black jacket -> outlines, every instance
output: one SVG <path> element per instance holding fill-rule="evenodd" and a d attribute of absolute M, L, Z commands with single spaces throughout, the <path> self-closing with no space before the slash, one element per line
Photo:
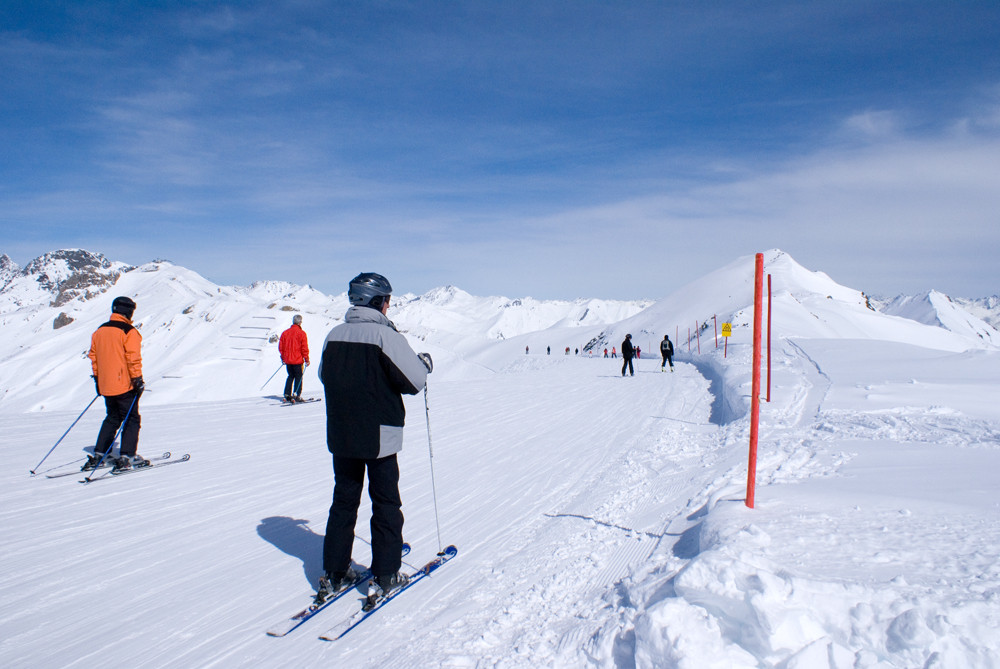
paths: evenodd
<path fill-rule="evenodd" d="M 622 356 L 626 359 L 630 359 L 634 357 L 634 348 L 630 339 L 626 338 L 621 345 Z"/>
<path fill-rule="evenodd" d="M 344 323 L 333 328 L 325 340 L 318 373 L 325 389 L 327 420 L 327 441 L 330 452 L 341 457 L 369 459 L 386 457 L 401 451 L 405 411 L 401 394 L 417 394 L 426 383 L 427 369 L 403 336 L 381 312 L 368 307 L 352 306 L 345 315 Z"/>

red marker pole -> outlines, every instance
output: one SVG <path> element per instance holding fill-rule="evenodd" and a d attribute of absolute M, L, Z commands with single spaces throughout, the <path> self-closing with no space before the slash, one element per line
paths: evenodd
<path fill-rule="evenodd" d="M 745 503 L 747 507 L 754 508 L 755 484 L 759 422 L 761 371 L 761 336 L 762 314 L 763 272 L 763 253 L 757 253 L 755 263 L 754 320 L 753 339 L 751 417 L 748 473 L 746 499 Z"/>

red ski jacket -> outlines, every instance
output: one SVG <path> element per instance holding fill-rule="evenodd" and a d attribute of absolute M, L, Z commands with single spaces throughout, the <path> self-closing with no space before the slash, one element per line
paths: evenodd
<path fill-rule="evenodd" d="M 299 325 L 294 324 L 281 334 L 278 347 L 282 362 L 285 364 L 297 365 L 309 362 L 309 352 L 306 334 Z"/>

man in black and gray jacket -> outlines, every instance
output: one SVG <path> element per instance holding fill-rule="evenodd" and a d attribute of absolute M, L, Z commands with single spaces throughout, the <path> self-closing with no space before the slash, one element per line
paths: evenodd
<path fill-rule="evenodd" d="M 325 387 L 328 447 L 333 456 L 335 483 L 324 543 L 324 577 L 320 579 L 318 598 L 354 585 L 357 575 L 351 567 L 354 533 L 366 469 L 372 506 L 372 571 L 375 585 L 385 593 L 406 583 L 406 576 L 400 573 L 403 517 L 398 486 L 399 472 L 396 454 L 401 450 L 405 411 L 401 394 L 415 394 L 422 390 L 433 365 L 429 353 L 416 354 L 386 316 L 392 289 L 385 277 L 372 273 L 361 273 L 350 282 L 348 296 L 352 306 L 346 312 L 343 323 L 333 328 L 325 340 L 318 374 Z"/>

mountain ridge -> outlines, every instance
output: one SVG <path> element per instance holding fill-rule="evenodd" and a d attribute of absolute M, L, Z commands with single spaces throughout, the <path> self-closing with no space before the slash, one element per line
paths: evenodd
<path fill-rule="evenodd" d="M 106 318 L 113 295 L 127 294 L 138 302 L 135 322 L 144 338 L 144 374 L 150 391 L 146 402 L 169 403 L 260 394 L 279 361 L 275 342 L 295 314 L 302 314 L 311 346 L 318 352 L 329 329 L 341 320 L 349 304 L 345 293 L 331 297 L 312 288 L 281 281 L 258 281 L 246 286 L 218 286 L 192 270 L 161 260 L 133 267 L 78 248 L 47 253 L 21 270 L 5 256 L 0 256 L 0 271 L 10 276 L 0 291 L 0 320 L 7 336 L 0 346 L 0 409 L 21 410 L 66 409 L 77 405 L 92 388 L 85 356 L 92 330 Z M 631 332 L 639 348 L 654 355 L 663 335 L 673 336 L 678 355 L 696 354 L 704 348 L 721 345 L 717 328 L 730 321 L 734 331 L 729 346 L 749 343 L 753 295 L 753 256 L 744 256 L 691 282 L 659 300 L 538 300 L 533 298 L 475 297 L 451 284 L 420 295 L 395 294 L 389 316 L 417 349 L 431 352 L 444 374 L 480 376 L 522 360 L 526 351 L 601 355 Z M 1000 339 L 991 325 L 965 312 L 959 303 L 943 296 L 925 304 L 923 309 L 949 310 L 930 325 L 907 315 L 876 312 L 865 293 L 836 283 L 823 272 L 807 270 L 780 249 L 765 252 L 765 267 L 774 277 L 773 309 L 777 336 L 885 339 L 951 351 L 994 346 Z M 307 387 L 318 392 L 317 379 L 307 374 Z"/>

